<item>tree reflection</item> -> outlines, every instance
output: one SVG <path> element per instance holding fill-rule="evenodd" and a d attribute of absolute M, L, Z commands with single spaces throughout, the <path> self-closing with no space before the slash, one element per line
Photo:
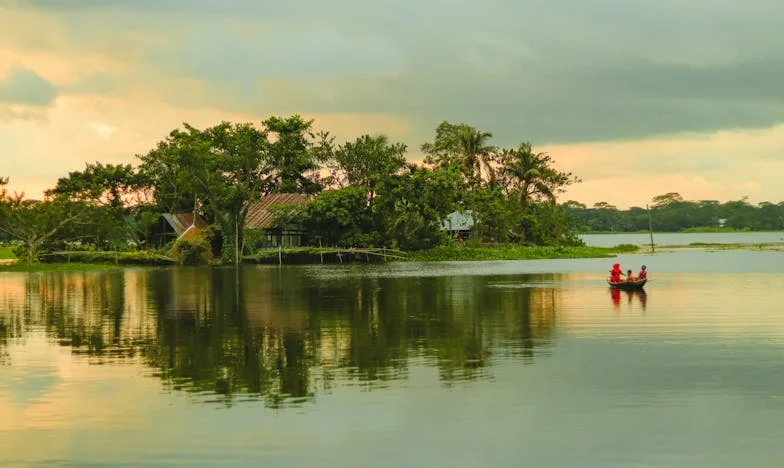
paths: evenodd
<path fill-rule="evenodd" d="M 239 399 L 256 398 L 271 407 L 300 404 L 337 386 L 358 384 L 370 389 L 389 385 L 393 381 L 406 379 L 412 366 L 435 366 L 442 384 L 448 385 L 490 377 L 494 357 L 516 358 L 527 364 L 551 347 L 559 295 L 556 289 L 525 287 L 495 288 L 487 285 L 510 278 L 463 276 L 412 278 L 355 276 L 326 277 L 314 269 L 251 267 L 242 269 L 202 268 L 142 269 L 108 273 L 62 273 L 18 275 L 19 293 L 4 296 L 0 305 L 0 357 L 9 339 L 22 336 L 36 327 L 43 327 L 50 338 L 94 363 L 142 363 L 172 391 L 185 391 L 230 405 Z M 516 283 L 553 281 L 553 275 L 515 277 Z"/>

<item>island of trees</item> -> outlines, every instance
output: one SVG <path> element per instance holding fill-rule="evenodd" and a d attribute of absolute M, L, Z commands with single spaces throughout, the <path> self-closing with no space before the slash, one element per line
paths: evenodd
<path fill-rule="evenodd" d="M 632 207 L 626 210 L 620 210 L 607 202 L 597 202 L 590 208 L 583 204 L 572 200 L 565 202 L 562 206 L 571 218 L 574 228 L 580 232 L 631 232 L 648 231 L 651 227 L 658 232 L 717 232 L 740 231 L 773 231 L 784 230 L 784 202 L 777 203 L 763 202 L 756 205 L 749 203 L 747 198 L 723 203 L 715 200 L 704 200 L 694 201 L 684 200 L 679 193 L 671 192 L 654 197 L 649 207 Z"/>
<path fill-rule="evenodd" d="M 247 262 L 270 254 L 270 238 L 278 249 L 286 243 L 286 233 L 296 233 L 296 247 L 380 250 L 393 248 L 395 252 L 431 252 L 447 248 L 453 258 L 456 246 L 526 246 L 530 255 L 598 256 L 596 251 L 575 253 L 582 245 L 579 232 L 675 231 L 702 229 L 784 229 L 784 204 L 763 203 L 755 207 L 747 202 L 685 201 L 676 192 L 654 197 L 651 209 L 638 207 L 623 211 L 601 201 L 590 208 L 573 200 L 559 204 L 556 197 L 579 178 L 555 168 L 551 155 L 536 151 L 528 141 L 507 149 L 491 145 L 492 134 L 462 123 L 441 122 L 432 140 L 420 146 L 425 156 L 423 163 L 411 163 L 406 146 L 381 135 L 363 135 L 352 141 L 338 142 L 326 131 L 315 131 L 314 122 L 297 115 L 286 117 L 271 116 L 259 124 L 223 122 L 203 130 L 187 124 L 174 130 L 132 164 L 116 165 L 96 162 L 61 177 L 40 201 L 7 191 L 8 178 L 0 178 L 0 241 L 12 241 L 15 256 L 24 263 L 118 259 L 139 263 Z M 162 219 L 176 215 L 184 231 L 166 238 Z M 271 199 L 283 200 L 264 209 L 264 223 L 258 223 L 258 204 Z M 467 224 L 456 228 L 447 221 L 454 215 Z M 562 250 L 530 254 L 539 245 Z"/>
<path fill-rule="evenodd" d="M 365 135 L 340 144 L 327 132 L 314 130 L 314 122 L 296 115 L 288 117 L 271 116 L 259 124 L 224 122 L 204 130 L 187 124 L 173 131 L 148 152 L 137 156 L 138 164 L 117 165 L 94 162 L 59 179 L 42 200 L 32 200 L 6 190 L 7 179 L 0 179 L 0 230 L 6 240 L 15 241 L 15 254 L 23 262 L 51 261 L 66 252 L 89 251 L 122 253 L 135 252 L 134 257 L 150 262 L 169 257 L 236 262 L 253 255 L 266 233 L 297 230 L 299 245 L 365 248 L 386 248 L 409 252 L 465 242 L 490 244 L 579 245 L 566 209 L 556 202 L 556 196 L 577 179 L 573 174 L 557 170 L 550 155 L 536 151 L 526 142 L 510 149 L 490 145 L 492 134 L 461 123 L 443 122 L 437 127 L 433 141 L 420 145 L 426 157 L 420 165 L 406 159 L 407 146 L 380 135 Z M 160 245 L 158 241 L 162 214 L 191 213 L 191 219 L 204 220 L 197 233 Z M 270 220 L 261 233 L 248 228 L 248 215 L 255 203 L 274 194 L 298 194 L 308 202 L 269 207 Z M 444 228 L 444 219 L 449 213 L 462 213 L 472 221 L 469 233 Z"/>

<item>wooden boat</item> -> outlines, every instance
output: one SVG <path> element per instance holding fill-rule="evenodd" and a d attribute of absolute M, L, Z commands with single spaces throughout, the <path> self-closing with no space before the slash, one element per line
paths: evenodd
<path fill-rule="evenodd" d="M 611 282 L 608 280 L 609 287 L 613 289 L 632 290 L 642 290 L 644 286 L 647 282 L 647 278 L 643 280 L 640 280 L 632 282 L 625 281 L 619 282 Z"/>

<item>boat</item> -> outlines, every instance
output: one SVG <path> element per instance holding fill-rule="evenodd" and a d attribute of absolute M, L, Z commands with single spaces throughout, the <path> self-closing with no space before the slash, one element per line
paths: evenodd
<path fill-rule="evenodd" d="M 613 282 L 607 281 L 611 289 L 634 290 L 642 290 L 644 286 L 647 282 L 647 278 L 642 280 L 639 280 L 631 282 L 626 281 L 620 282 Z"/>

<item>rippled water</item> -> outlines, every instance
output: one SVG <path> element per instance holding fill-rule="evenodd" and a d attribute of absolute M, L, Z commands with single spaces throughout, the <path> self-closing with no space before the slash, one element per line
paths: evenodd
<path fill-rule="evenodd" d="M 646 294 L 611 293 L 603 282 L 609 259 L 304 267 L 247 267 L 243 269 L 129 269 L 121 272 L 0 274 L 0 466 L 212 466 L 471 467 L 480 466 L 669 467 L 780 466 L 784 451 L 784 316 L 784 252 L 724 251 L 620 256 L 623 268 L 648 264 L 651 278 Z"/>

